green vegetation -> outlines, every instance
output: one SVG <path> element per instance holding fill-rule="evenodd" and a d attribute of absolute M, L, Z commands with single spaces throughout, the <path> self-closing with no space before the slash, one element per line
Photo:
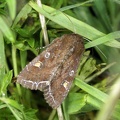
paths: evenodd
<path fill-rule="evenodd" d="M 44 100 L 42 92 L 38 91 L 32 91 L 22 87 L 18 84 L 14 80 L 25 65 L 29 62 L 43 50 L 39 49 L 46 45 L 43 39 L 43 33 L 40 22 L 38 14 L 39 13 L 45 16 L 48 35 L 50 44 L 52 40 L 64 34 L 72 33 L 76 33 L 84 37 L 84 42 L 86 50 L 82 59 L 80 62 L 80 65 L 72 87 L 69 94 L 65 100 L 62 105 L 63 115 L 66 120 L 102 120 L 106 120 L 110 118 L 112 120 L 120 120 L 119 112 L 120 110 L 120 103 L 119 98 L 120 92 L 119 88 L 120 82 L 120 75 L 119 77 L 120 69 L 120 30 L 120 13 L 119 15 L 120 7 L 120 0 L 48 0 L 42 0 L 43 7 L 41 8 L 32 0 L 31 1 L 25 0 L 0 0 L 0 120 L 58 120 L 58 118 L 56 110 L 52 110 Z"/>

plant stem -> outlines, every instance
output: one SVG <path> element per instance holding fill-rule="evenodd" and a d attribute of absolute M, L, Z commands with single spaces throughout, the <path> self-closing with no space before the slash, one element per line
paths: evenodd
<path fill-rule="evenodd" d="M 16 54 L 16 48 L 13 44 L 12 47 L 12 54 L 13 66 L 14 76 L 17 76 L 18 74 L 17 65 L 17 61 L 16 57 L 17 59 Z M 21 91 L 20 86 L 21 85 L 17 84 L 16 85 L 18 92 L 19 96 L 23 95 L 22 94 Z"/>

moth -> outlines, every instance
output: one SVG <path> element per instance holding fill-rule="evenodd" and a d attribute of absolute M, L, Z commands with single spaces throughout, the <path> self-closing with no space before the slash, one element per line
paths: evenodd
<path fill-rule="evenodd" d="M 19 74 L 17 78 L 17 82 L 23 86 L 32 90 L 38 90 L 43 91 L 46 102 L 54 109 L 58 108 L 66 97 L 69 91 L 75 76 L 77 69 L 79 65 L 80 59 L 83 53 L 85 48 L 84 47 L 83 40 L 81 36 L 77 34 L 66 34 L 61 37 L 54 40 L 53 41 L 45 50 L 36 57 L 27 65 L 25 67 Z"/>

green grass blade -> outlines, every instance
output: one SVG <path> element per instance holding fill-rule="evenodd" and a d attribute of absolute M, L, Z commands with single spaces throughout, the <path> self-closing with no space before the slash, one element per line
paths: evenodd
<path fill-rule="evenodd" d="M 29 5 L 37 11 L 39 12 L 49 19 L 58 24 L 74 32 L 83 36 L 92 40 L 94 40 L 100 37 L 105 37 L 105 34 L 101 32 L 89 25 L 85 23 L 70 16 L 66 14 L 59 11 L 59 13 L 56 9 L 56 12 L 59 14 L 55 15 L 52 15 L 53 12 L 55 12 L 55 9 L 45 5 L 43 5 L 43 8 L 40 8 L 37 4 L 33 2 L 29 2 Z M 115 47 L 117 45 L 118 48 L 120 44 L 118 44 L 118 42 L 114 39 L 114 35 L 112 41 L 113 43 L 114 41 L 114 45 L 109 43 L 105 43 L 106 45 L 110 44 L 108 45 L 111 46 Z M 87 45 L 87 48 L 90 47 L 88 48 L 92 47 Z M 102 42 L 103 44 L 105 40 Z M 108 40 L 108 39 L 106 40 L 107 42 Z M 110 42 L 111 40 L 111 39 L 109 40 Z M 99 44 L 98 41 L 97 43 Z M 91 43 L 92 45 L 92 42 Z"/>
<path fill-rule="evenodd" d="M 7 88 L 10 82 L 11 82 L 12 76 L 12 71 L 10 71 L 6 74 L 0 76 L 4 76 L 2 77 L 4 78 L 0 79 L 0 96 L 6 96 L 7 90 Z"/>
<path fill-rule="evenodd" d="M 52 15 L 52 14 L 55 10 L 55 9 L 45 5 L 43 5 L 43 8 L 39 8 L 39 7 L 36 3 L 32 2 L 29 2 L 29 5 L 37 11 L 39 12 L 49 19 L 58 24 L 74 32 L 79 34 L 92 40 L 105 35 L 105 34 L 99 31 L 87 24 L 68 15 L 61 12 L 60 12 L 56 15 Z"/>
<path fill-rule="evenodd" d="M 5 17 L 1 16 L 0 17 L 0 29 L 4 35 L 9 41 L 9 42 L 13 42 L 11 43 L 15 42 L 14 34 L 13 33 L 9 27 L 6 21 Z M 4 29 L 3 30 L 3 28 L 4 28 Z"/>
<path fill-rule="evenodd" d="M 63 7 L 58 10 L 58 12 L 61 11 L 61 12 L 64 11 L 75 8 L 81 6 L 83 6 L 87 4 L 87 6 L 89 2 L 90 3 L 94 1 L 95 0 L 89 0 L 81 3 L 79 3 L 72 5 L 68 5 L 70 6 Z M 52 13 L 52 15 L 54 15 L 57 14 L 55 9 L 55 12 Z M 55 13 L 56 14 L 54 14 L 54 13 Z"/>
<path fill-rule="evenodd" d="M 22 9 L 15 19 L 13 25 L 12 26 L 13 28 L 16 27 L 17 23 L 20 24 L 19 22 L 22 21 L 26 20 L 28 16 L 29 12 L 30 14 L 31 8 L 27 3 Z M 20 26 L 20 25 L 19 24 L 19 26 Z"/>
<path fill-rule="evenodd" d="M 92 42 L 88 42 L 85 46 L 85 48 L 88 48 L 96 46 L 101 44 L 105 44 L 112 47 L 120 48 L 120 42 L 119 42 L 113 39 L 117 39 L 120 38 L 120 31 L 115 31 L 117 32 L 113 32 L 108 34 L 93 41 Z"/>
<path fill-rule="evenodd" d="M 16 116 L 16 113 L 13 111 L 13 108 L 20 111 L 22 113 L 22 117 L 25 118 L 25 114 L 24 115 L 23 109 L 20 104 L 17 103 L 15 100 L 12 100 L 13 99 L 5 98 L 5 97 L 0 97 L 0 101 L 1 101 L 7 104 L 8 107 L 9 107 L 10 110 L 11 110 L 11 112 L 13 112 L 14 115 Z M 14 107 L 12 108 L 12 107 Z M 19 116 L 19 115 L 18 116 Z M 20 116 L 21 116 L 21 115 Z"/>
<path fill-rule="evenodd" d="M 14 19 L 16 14 L 16 0 L 6 0 L 9 10 L 11 18 Z"/>
<path fill-rule="evenodd" d="M 91 95 L 104 103 L 105 101 L 108 97 L 108 95 L 101 91 L 89 85 L 82 81 L 78 78 L 75 78 L 75 84 L 86 92 L 90 94 Z"/>
<path fill-rule="evenodd" d="M 5 49 L 4 44 L 3 34 L 2 34 L 0 30 L 0 69 L 4 67 L 5 67 L 5 54 L 4 47 Z M 5 71 L 5 69 L 2 71 L 0 70 L 2 73 L 3 75 Z"/>

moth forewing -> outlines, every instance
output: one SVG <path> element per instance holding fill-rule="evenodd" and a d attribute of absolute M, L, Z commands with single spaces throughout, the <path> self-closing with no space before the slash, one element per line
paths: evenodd
<path fill-rule="evenodd" d="M 64 35 L 61 37 L 54 40 L 51 45 L 48 46 L 46 50 L 45 50 L 28 64 L 20 73 L 18 76 L 17 81 L 19 83 L 24 87 L 36 90 L 40 90 L 44 92 L 44 95 L 45 99 L 50 106 L 55 109 L 60 106 L 60 105 L 67 95 L 69 91 L 75 76 L 79 63 L 81 57 L 84 51 L 84 46 L 82 37 L 76 34 L 67 34 L 69 35 Z"/>

